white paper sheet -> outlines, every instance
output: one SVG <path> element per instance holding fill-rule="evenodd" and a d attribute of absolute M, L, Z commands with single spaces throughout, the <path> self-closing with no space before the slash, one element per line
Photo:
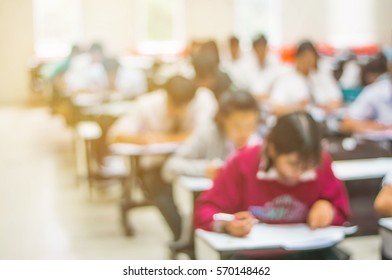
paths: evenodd
<path fill-rule="evenodd" d="M 306 224 L 280 225 L 256 224 L 248 236 L 241 238 L 234 237 L 227 234 L 210 232 L 199 229 L 196 230 L 196 235 L 207 243 L 213 248 L 218 251 L 234 251 L 254 249 L 283 248 L 287 250 L 302 250 L 319 249 L 329 247 L 338 243 L 344 239 L 346 234 L 351 234 L 356 231 L 356 227 L 347 228 L 343 227 L 330 227 L 321 229 L 311 230 Z"/>

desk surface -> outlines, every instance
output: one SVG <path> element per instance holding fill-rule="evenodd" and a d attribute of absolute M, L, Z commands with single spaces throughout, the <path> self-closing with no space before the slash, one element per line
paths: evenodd
<path fill-rule="evenodd" d="M 392 232 L 392 217 L 390 218 L 381 218 L 378 223 L 379 225 L 379 226 Z"/>
<path fill-rule="evenodd" d="M 181 188 L 188 190 L 192 192 L 201 192 L 207 190 L 211 188 L 213 184 L 213 182 L 211 179 L 200 177 L 181 176 L 176 180 L 175 185 Z"/>
<path fill-rule="evenodd" d="M 355 134 L 355 137 L 360 139 L 364 139 L 376 141 L 391 140 L 392 140 L 392 129 L 387 129 L 389 130 L 376 131 L 372 131 L 364 133 L 359 134 Z"/>
<path fill-rule="evenodd" d="M 335 174 L 338 178 L 344 181 L 355 180 L 371 179 L 376 178 L 382 178 L 388 171 L 392 169 L 392 158 L 377 158 L 373 159 L 359 159 L 351 160 L 335 161 L 332 163 L 332 167 Z"/>
<path fill-rule="evenodd" d="M 344 239 L 346 235 L 355 233 L 358 227 L 330 227 L 322 229 L 311 230 L 306 224 L 280 225 L 256 224 L 248 236 L 241 238 L 231 236 L 227 234 L 221 233 L 210 232 L 199 229 L 196 230 L 196 236 L 206 242 L 213 250 L 220 252 L 235 252 L 249 250 L 258 250 L 265 249 L 282 248 L 286 250 L 307 250 L 327 248 L 335 245 Z"/>
<path fill-rule="evenodd" d="M 123 143 L 114 144 L 110 145 L 110 149 L 114 154 L 128 156 L 135 156 L 158 155 L 172 154 L 180 145 L 180 143 L 161 143 L 145 145 L 127 144 Z"/>
<path fill-rule="evenodd" d="M 84 108 L 83 113 L 83 114 L 90 115 L 100 116 L 101 115 L 109 116 L 118 117 L 122 116 L 132 111 L 133 109 L 134 103 L 131 101 L 121 101 L 119 102 L 115 102 L 105 103 L 88 107 Z"/>

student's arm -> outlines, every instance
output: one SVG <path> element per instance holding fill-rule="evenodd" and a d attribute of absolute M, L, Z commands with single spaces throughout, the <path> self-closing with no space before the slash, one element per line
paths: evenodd
<path fill-rule="evenodd" d="M 319 105 L 319 107 L 328 113 L 330 113 L 342 107 L 343 104 L 341 100 L 337 99 L 332 101 L 331 101 L 325 104 Z"/>
<path fill-rule="evenodd" d="M 125 143 L 138 144 L 140 145 L 156 143 L 178 142 L 182 142 L 191 134 L 187 130 L 186 132 L 172 133 L 155 133 L 148 131 L 144 128 L 144 122 L 142 118 L 142 112 L 140 112 L 136 104 L 131 113 L 121 118 L 115 122 L 109 131 L 107 139 L 108 143 Z"/>
<path fill-rule="evenodd" d="M 134 107 L 131 112 L 117 120 L 110 128 L 107 137 L 107 141 L 109 144 L 116 143 L 125 143 L 144 144 L 146 141 L 145 137 L 140 132 L 142 129 L 142 120 L 137 108 L 138 107 Z"/>
<path fill-rule="evenodd" d="M 243 196 L 244 196 L 243 180 L 239 166 L 238 154 L 232 158 L 222 170 L 214 182 L 213 188 L 201 194 L 196 204 L 195 211 L 195 227 L 211 231 L 227 232 L 236 236 L 245 236 L 250 230 L 251 216 L 249 213 L 245 214 L 244 213 L 240 214 L 239 212 L 247 212 L 242 205 Z M 228 222 L 214 222 L 213 217 L 215 213 L 220 213 L 237 214 L 238 218 L 234 221 Z"/>
<path fill-rule="evenodd" d="M 392 171 L 390 171 L 386 176 L 383 181 L 383 186 L 376 198 L 374 205 L 376 212 L 383 216 L 392 217 Z"/>
<path fill-rule="evenodd" d="M 384 185 L 383 187 L 377 196 L 374 205 L 375 211 L 379 214 L 383 216 L 390 217 L 392 217 L 392 183 L 388 185 Z"/>
<path fill-rule="evenodd" d="M 349 106 L 348 112 L 346 116 L 343 120 L 341 125 L 341 129 L 346 132 L 353 133 L 362 133 L 370 131 L 378 130 L 382 130 L 386 129 L 386 126 L 377 122 L 376 120 L 376 114 L 373 103 L 374 103 L 374 93 L 372 88 L 365 88 L 354 102 Z"/>
<path fill-rule="evenodd" d="M 286 83 L 287 80 L 282 77 L 276 83 L 272 89 L 270 96 L 270 102 L 272 109 L 272 113 L 278 116 L 280 116 L 296 111 L 300 110 L 304 110 L 309 104 L 309 100 L 305 98 L 304 92 L 297 92 L 302 97 L 298 98 L 297 97 L 293 100 L 291 94 L 293 90 L 291 87 L 292 86 L 290 78 Z"/>
<path fill-rule="evenodd" d="M 332 162 L 330 156 L 324 153 L 322 167 L 318 171 L 319 181 L 321 185 L 321 191 L 319 200 L 316 201 L 310 210 L 308 218 L 308 223 L 312 228 L 325 227 L 331 225 L 343 225 L 348 220 L 349 212 L 349 204 L 346 191 L 344 187 L 343 182 L 336 178 L 332 170 L 331 164 Z"/>
<path fill-rule="evenodd" d="M 341 125 L 341 129 L 344 131 L 351 133 L 365 133 L 371 131 L 379 131 L 388 129 L 392 128 L 376 121 L 370 120 L 356 120 L 352 118 L 348 117 L 345 117 L 342 122 Z"/>
<path fill-rule="evenodd" d="M 207 143 L 206 139 L 210 136 L 206 134 L 206 130 L 199 129 L 184 143 L 174 155 L 167 160 L 162 170 L 162 175 L 165 181 L 172 183 L 178 176 L 183 175 L 187 176 L 204 177 L 206 173 L 207 168 L 210 161 L 206 159 L 207 155 Z"/>
<path fill-rule="evenodd" d="M 290 105 L 284 105 L 276 104 L 276 103 L 272 105 L 272 110 L 273 114 L 279 117 L 280 116 L 284 115 L 297 111 L 301 110 L 305 110 L 309 104 L 310 103 L 306 100 L 304 100 L 297 103 Z"/>
<path fill-rule="evenodd" d="M 341 91 L 336 81 L 332 75 L 333 74 L 327 73 L 319 73 L 322 75 L 322 79 L 320 84 L 321 88 L 323 97 L 324 96 L 325 100 L 326 101 L 322 103 L 317 106 L 319 107 L 328 113 L 330 113 L 342 107 L 343 103 L 343 96 Z"/>

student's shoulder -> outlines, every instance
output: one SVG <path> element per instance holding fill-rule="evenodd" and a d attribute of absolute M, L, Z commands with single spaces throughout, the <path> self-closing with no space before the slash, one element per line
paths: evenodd
<path fill-rule="evenodd" d="M 329 152 L 325 150 L 322 151 L 321 159 L 321 163 L 318 169 L 319 171 L 324 172 L 330 169 L 332 165 L 333 160 Z"/>
<path fill-rule="evenodd" d="M 360 95 L 364 96 L 368 96 L 371 95 L 374 97 L 375 94 L 377 94 L 381 95 L 390 90 L 392 86 L 391 84 L 391 80 L 389 79 L 384 79 L 377 81 L 365 87 Z"/>
<path fill-rule="evenodd" d="M 253 168 L 258 166 L 260 161 L 261 154 L 262 148 L 262 144 L 256 144 L 258 145 L 248 146 L 243 148 L 238 151 L 230 158 L 229 162 L 237 166 L 243 171 L 253 169 Z"/>
<path fill-rule="evenodd" d="M 209 121 L 206 121 L 195 129 L 193 134 L 195 134 L 204 138 L 215 138 L 224 136 L 222 131 L 216 122 L 212 120 L 207 120 Z"/>
<path fill-rule="evenodd" d="M 141 95 L 135 100 L 136 104 L 141 105 L 160 105 L 162 104 L 163 105 L 165 101 L 165 94 L 164 90 L 158 90 L 151 92 Z"/>

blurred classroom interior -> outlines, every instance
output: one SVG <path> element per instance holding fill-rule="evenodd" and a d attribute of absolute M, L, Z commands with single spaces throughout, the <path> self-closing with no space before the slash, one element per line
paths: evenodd
<path fill-rule="evenodd" d="M 249 258 L 280 259 L 348 259 L 369 260 L 392 259 L 392 210 L 392 0 L 386 0 L 165 0 L 0 0 L 0 77 L 0 259 L 104 259 L 245 259 Z M 256 233 L 263 230 L 280 230 L 282 241 L 273 240 L 273 234 L 265 234 L 266 242 L 258 242 Z M 319 247 L 311 249 L 298 249 L 300 241 Z M 314 245 L 321 236 L 331 243 Z"/>

